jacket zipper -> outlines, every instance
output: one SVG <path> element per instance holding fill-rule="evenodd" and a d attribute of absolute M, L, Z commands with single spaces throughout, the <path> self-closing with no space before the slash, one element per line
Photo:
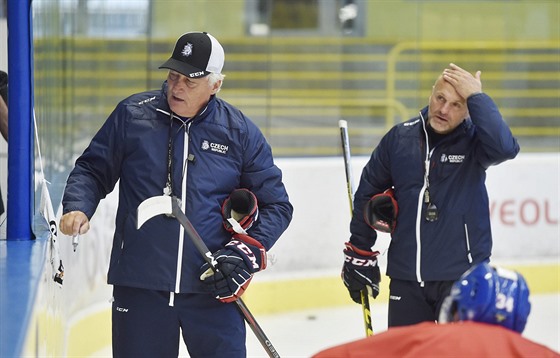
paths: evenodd
<path fill-rule="evenodd" d="M 180 205 L 183 212 L 186 213 L 186 203 L 187 181 L 187 166 L 189 154 L 189 131 L 191 123 L 190 121 L 185 128 L 184 141 L 183 164 L 182 173 L 182 181 L 181 185 L 182 189 L 181 201 Z M 184 245 L 184 239 L 185 231 L 182 227 L 179 233 L 179 238 L 177 256 L 177 267 L 176 278 L 175 293 L 180 293 L 180 287 L 182 267 L 182 261 Z"/>
<path fill-rule="evenodd" d="M 425 152 L 424 171 L 425 171 L 424 178 L 424 182 L 422 187 L 419 193 L 418 202 L 416 224 L 416 243 L 417 247 L 416 256 L 416 274 L 417 280 L 423 287 L 424 283 L 421 274 L 421 233 L 422 211 L 424 199 L 425 192 L 429 185 L 429 181 L 430 161 L 435 147 L 430 150 L 429 145 L 429 141 L 427 132 L 426 127 L 426 122 L 421 112 L 420 113 L 420 117 L 422 120 L 422 126 L 425 137 L 426 153 Z"/>
<path fill-rule="evenodd" d="M 194 116 L 189 119 L 185 127 L 184 144 L 183 157 L 182 180 L 181 187 L 182 185 L 181 208 L 185 214 L 186 212 L 187 178 L 187 173 L 189 153 L 189 139 L 190 127 L 194 119 L 204 113 L 208 108 L 208 104 Z M 185 230 L 181 226 L 179 233 L 176 270 L 176 282 L 174 291 L 170 293 L 169 307 L 174 305 L 174 293 L 180 293 L 180 285 L 182 274 L 181 275 L 182 267 L 182 260 L 184 245 Z M 157 111 L 173 117 L 174 118 L 181 119 L 171 112 L 158 108 L 155 110 Z"/>
<path fill-rule="evenodd" d="M 467 257 L 469 264 L 472 264 L 473 261 L 472 256 L 470 245 L 470 240 L 468 232 L 468 227 L 466 223 L 464 224 L 465 234 L 465 238 L 467 250 Z"/>

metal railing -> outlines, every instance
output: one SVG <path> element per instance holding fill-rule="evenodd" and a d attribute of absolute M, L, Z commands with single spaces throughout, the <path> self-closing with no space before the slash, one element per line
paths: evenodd
<path fill-rule="evenodd" d="M 273 38 L 251 41 L 240 39 L 222 39 L 226 52 L 225 81 L 220 96 L 237 106 L 261 127 L 278 156 L 327 156 L 340 154 L 337 124 L 339 119 L 348 120 L 353 152 L 368 155 L 382 135 L 395 123 L 406 120 L 427 104 L 432 84 L 449 62 L 455 62 L 469 71 L 482 70 L 483 88 L 496 102 L 515 135 L 519 136 L 523 151 L 559 151 L 560 115 L 560 47 L 559 41 L 505 42 L 406 42 L 393 44 L 377 43 L 372 39 L 343 38 L 339 39 Z M 63 124 L 81 121 L 80 125 L 72 125 L 74 131 L 95 131 L 119 100 L 131 94 L 150 88 L 158 88 L 166 74 L 156 67 L 168 57 L 169 48 L 174 41 L 152 40 L 149 44 L 141 41 L 85 39 L 76 44 L 72 39 L 58 39 L 54 41 L 38 40 L 36 46 L 36 103 L 41 103 L 41 94 L 54 91 L 60 95 L 48 98 L 48 108 L 64 107 L 61 111 L 68 119 Z M 44 66 L 44 63 L 62 63 L 60 66 Z"/>

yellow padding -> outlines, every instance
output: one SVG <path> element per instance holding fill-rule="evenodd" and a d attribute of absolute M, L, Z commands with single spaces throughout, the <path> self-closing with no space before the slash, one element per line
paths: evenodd
<path fill-rule="evenodd" d="M 290 279 L 261 282 L 256 277 L 243 298 L 250 310 L 255 316 L 301 310 L 307 309 L 354 305 L 339 276 L 331 277 L 308 278 L 302 279 Z M 111 344 L 111 312 L 110 309 L 93 313 L 76 322 L 69 330 L 67 356 L 89 356 Z M 528 266 L 515 267 L 510 265 L 504 265 L 506 268 L 520 272 L 526 279 L 532 294 L 556 293 L 560 291 L 560 284 L 559 279 L 560 265 L 550 264 L 551 265 Z M 370 305 L 388 302 L 388 290 L 389 278 L 383 275 L 381 285 L 381 292 L 377 299 L 370 298 Z"/>
<path fill-rule="evenodd" d="M 258 282 L 258 277 L 256 277 L 243 298 L 253 314 L 269 314 L 297 310 L 354 304 L 342 282 L 340 277 L 309 278 L 303 279 L 290 279 L 274 281 Z M 517 271 L 523 275 L 528 283 L 531 294 L 555 293 L 560 291 L 559 275 L 560 265 L 556 264 L 527 266 L 502 265 L 506 268 Z M 389 277 L 383 276 L 381 284 L 381 292 L 377 299 L 370 298 L 370 303 L 388 301 L 388 291 Z"/>
<path fill-rule="evenodd" d="M 556 293 L 560 291 L 560 283 L 559 279 L 560 275 L 560 264 L 548 264 L 547 265 L 521 266 L 503 265 L 508 269 L 516 271 L 522 274 L 526 280 L 530 290 L 530 294 L 539 294 Z"/>
<path fill-rule="evenodd" d="M 77 321 L 69 330 L 67 352 L 67 357 L 79 357 L 90 356 L 104 347 L 111 346 L 111 310 L 107 309 L 85 316 L 84 319 Z"/>

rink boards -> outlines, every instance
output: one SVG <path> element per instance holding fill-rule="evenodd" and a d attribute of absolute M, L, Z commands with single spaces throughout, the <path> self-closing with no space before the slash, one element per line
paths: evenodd
<path fill-rule="evenodd" d="M 92 355 L 110 345 L 110 287 L 105 283 L 116 205 L 117 193 L 113 193 L 102 202 L 93 219 L 91 232 L 83 236 L 77 252 L 72 252 L 69 237 L 60 237 L 61 257 L 66 268 L 64 284 L 60 287 L 52 283 L 46 243 L 39 240 L 32 242 L 0 242 L 0 275 L 1 289 L 0 356 L 39 355 L 59 356 Z M 344 169 L 342 158 L 300 159 L 283 159 L 276 163 L 282 169 L 286 186 L 295 209 L 293 222 L 271 251 L 272 260 L 267 270 L 257 275 L 244 298 L 254 315 L 285 312 L 309 308 L 338 306 L 351 304 L 346 291 L 339 278 L 342 244 L 348 237 L 349 214 Z M 494 261 L 519 271 L 525 275 L 533 294 L 559 291 L 558 240 L 558 208 L 559 154 L 523 154 L 514 160 L 489 170 L 487 182 L 489 192 L 494 240 Z M 353 162 L 356 184 L 363 166 L 368 158 L 356 157 Z M 387 278 L 382 283 L 382 292 L 377 302 L 387 301 Z M 383 252 L 389 244 L 389 237 L 380 236 L 378 247 Z M 384 268 L 385 255 L 379 260 Z"/>

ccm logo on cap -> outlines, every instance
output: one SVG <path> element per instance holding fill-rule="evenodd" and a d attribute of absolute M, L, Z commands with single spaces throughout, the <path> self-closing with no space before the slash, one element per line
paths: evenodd
<path fill-rule="evenodd" d="M 202 71 L 198 72 L 196 72 L 189 74 L 189 77 L 194 78 L 194 77 L 198 77 L 204 75 L 204 72 Z"/>

